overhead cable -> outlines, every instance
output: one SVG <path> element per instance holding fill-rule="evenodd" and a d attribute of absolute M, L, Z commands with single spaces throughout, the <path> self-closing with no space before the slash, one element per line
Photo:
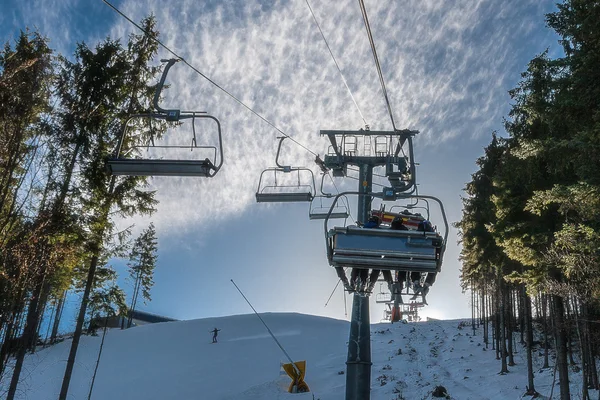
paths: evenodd
<path fill-rule="evenodd" d="M 355 99 L 349 86 L 333 53 L 327 41 L 318 21 L 308 0 L 305 1 L 311 13 L 316 25 L 319 30 L 329 52 L 340 74 L 341 78 L 347 89 L 365 125 L 365 126 L 369 126 L 363 115 Z"/>
<path fill-rule="evenodd" d="M 141 31 L 147 35 L 152 40 L 153 40 L 168 52 L 180 60 L 194 71 L 234 100 L 263 121 L 283 135 L 313 155 L 317 156 L 318 154 L 308 148 L 283 131 L 271 122 L 236 97 L 196 68 L 172 50 L 158 39 L 150 34 L 130 18 L 113 5 L 107 0 L 101 0 L 106 4 Z"/>
<path fill-rule="evenodd" d="M 398 130 L 395 125 L 395 124 L 391 107 L 385 84 L 382 72 L 375 45 L 370 26 L 365 6 L 363 0 L 359 0 L 359 3 L 368 37 L 372 51 L 375 64 L 378 73 L 381 86 L 382 90 L 394 131 Z"/>

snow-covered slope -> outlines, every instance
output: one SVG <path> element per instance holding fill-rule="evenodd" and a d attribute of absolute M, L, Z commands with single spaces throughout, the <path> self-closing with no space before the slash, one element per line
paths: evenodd
<path fill-rule="evenodd" d="M 113 330 L 108 332 L 93 392 L 92 399 L 175 399 L 242 400 L 313 399 L 340 400 L 345 398 L 345 365 L 349 322 L 299 314 L 260 314 L 293 360 L 307 360 L 307 382 L 313 392 L 304 394 L 289 394 L 285 391 L 291 379 L 281 374 L 280 363 L 288 361 L 255 314 L 139 326 L 125 331 Z M 507 375 L 499 375 L 500 365 L 491 349 L 485 350 L 480 329 L 474 337 L 471 328 L 460 327 L 459 321 L 432 321 L 428 322 L 372 325 L 372 400 L 427 399 L 436 385 L 443 385 L 453 400 L 520 399 L 525 391 L 526 380 L 525 351 L 517 344 L 516 364 Z M 70 344 L 68 340 L 51 348 L 41 350 L 27 359 L 20 387 L 19 399 L 57 399 Z M 87 399 L 101 337 L 83 337 L 70 390 L 70 399 Z M 536 389 L 547 397 L 550 393 L 553 369 L 536 373 Z M 218 344 L 212 344 L 210 329 L 220 328 Z M 578 374 L 573 374 L 573 396 L 580 392 Z"/>

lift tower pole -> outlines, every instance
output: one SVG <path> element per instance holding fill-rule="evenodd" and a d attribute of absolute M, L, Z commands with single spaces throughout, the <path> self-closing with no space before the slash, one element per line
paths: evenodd
<path fill-rule="evenodd" d="M 338 131 L 329 130 L 320 132 L 322 136 L 328 136 L 334 153 L 325 156 L 324 165 L 331 170 L 334 176 L 345 176 L 349 165 L 356 165 L 359 169 L 359 188 L 357 222 L 361 225 L 368 221 L 372 200 L 372 190 L 373 168 L 377 166 L 385 166 L 391 188 L 396 192 L 405 192 L 414 187 L 415 168 L 412 153 L 412 138 L 418 131 L 403 130 L 389 131 L 371 131 L 367 130 L 351 131 Z M 370 400 L 371 371 L 370 325 L 369 306 L 369 292 L 364 291 L 354 291 L 348 348 L 346 379 L 346 400 Z M 358 286 L 364 288 L 366 277 L 373 279 L 377 278 L 370 273 L 369 269 L 357 269 L 352 271 L 352 276 L 358 276 L 362 283 Z M 365 145 L 367 137 L 375 137 L 375 148 L 373 152 L 371 146 L 363 145 L 366 154 L 359 154 L 357 137 L 362 137 Z M 410 160 L 407 160 L 405 155 L 399 156 L 399 152 L 406 141 L 408 141 Z M 377 144 L 378 138 L 387 138 L 380 149 Z M 411 176 L 409 182 L 400 178 L 407 175 Z M 395 148 L 392 144 L 397 141 Z"/>
<path fill-rule="evenodd" d="M 354 292 L 348 348 L 346 383 L 346 400 L 370 399 L 371 366 L 370 329 L 369 296 L 365 293 Z M 366 194 L 372 192 L 372 182 L 373 166 L 366 163 L 359 165 L 359 192 Z M 362 224 L 367 223 L 372 201 L 369 196 L 358 196 L 358 222 Z M 363 272 L 355 271 L 354 273 Z"/>

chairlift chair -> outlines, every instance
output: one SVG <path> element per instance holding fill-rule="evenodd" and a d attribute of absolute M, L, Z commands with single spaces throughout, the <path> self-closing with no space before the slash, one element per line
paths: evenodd
<path fill-rule="evenodd" d="M 379 292 L 377 293 L 376 294 L 376 303 L 388 303 L 392 301 L 392 296 L 390 292 L 387 292 L 383 290 L 383 288 L 384 282 L 380 282 L 379 286 L 380 286 Z"/>
<path fill-rule="evenodd" d="M 258 189 L 256 193 L 256 199 L 258 203 L 269 202 L 311 202 L 316 194 L 316 188 L 313 171 L 308 168 L 302 167 L 293 167 L 279 164 L 279 157 L 282 144 L 286 137 L 280 137 L 276 159 L 276 163 L 277 167 L 268 168 L 262 171 L 259 180 Z M 281 182 L 282 178 L 289 174 L 297 174 L 297 181 L 293 184 Z M 272 174 L 272 180 L 268 182 L 265 178 L 266 174 Z"/>
<path fill-rule="evenodd" d="M 384 309 L 383 314 L 383 316 L 380 322 L 390 322 L 391 320 L 391 316 L 392 310 L 390 309 Z"/>
<path fill-rule="evenodd" d="M 388 292 L 381 292 L 376 294 L 376 303 L 389 303 L 391 300 L 391 294 Z"/>
<path fill-rule="evenodd" d="M 443 205 L 437 198 L 430 196 L 418 196 L 434 200 L 439 204 L 445 227 L 444 237 L 436 232 L 425 232 L 413 230 L 366 229 L 355 226 L 335 227 L 329 230 L 327 218 L 324 224 L 327 248 L 328 260 L 333 267 L 402 271 L 421 272 L 440 272 L 448 234 L 448 225 Z M 336 196 L 335 202 L 341 195 L 350 194 L 364 195 L 383 198 L 383 193 L 371 193 L 347 192 Z M 403 198 L 414 197 L 406 194 Z"/>
<path fill-rule="evenodd" d="M 323 174 L 321 178 L 320 192 L 321 194 L 314 197 L 309 208 L 309 220 L 323 220 L 328 217 L 332 219 L 344 219 L 348 218 L 350 214 L 349 211 L 348 199 L 345 197 L 345 204 L 337 205 L 332 209 L 330 209 L 330 205 L 325 205 L 323 200 L 332 198 L 333 194 L 324 192 L 323 185 L 326 174 Z"/>
<path fill-rule="evenodd" d="M 155 93 L 153 104 L 156 111 L 150 113 L 133 115 L 127 121 L 114 156 L 107 161 L 107 169 L 113 175 L 138 176 L 175 176 L 214 177 L 221 167 L 223 162 L 223 151 L 220 120 L 202 111 L 183 111 L 176 109 L 162 109 L 158 103 L 165 80 L 169 70 L 173 64 L 179 61 L 178 59 L 162 60 L 167 63 L 163 72 Z M 163 149 L 171 156 L 175 153 L 179 154 L 176 149 L 188 149 L 197 153 L 203 149 L 210 151 L 210 157 L 200 157 L 200 159 L 184 158 L 155 159 L 149 158 L 128 158 L 124 151 L 123 145 L 127 136 L 133 129 L 132 123 L 136 120 L 158 120 L 180 124 L 185 120 L 190 120 L 192 129 L 191 145 L 155 145 L 152 133 L 146 144 L 133 146 L 128 150 L 135 150 L 142 147 L 157 149 Z M 215 145 L 197 145 L 196 120 L 207 119 L 212 121 L 216 124 L 217 138 Z"/>

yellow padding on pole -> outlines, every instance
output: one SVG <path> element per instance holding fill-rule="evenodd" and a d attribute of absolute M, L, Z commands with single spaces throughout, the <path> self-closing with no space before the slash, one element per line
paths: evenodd
<path fill-rule="evenodd" d="M 282 365 L 283 369 L 292 380 L 292 382 L 289 387 L 288 390 L 289 393 L 303 393 L 311 391 L 308 386 L 304 381 L 305 374 L 306 370 L 306 361 L 299 361 L 292 364 L 290 363 Z M 299 377 L 297 371 L 301 372 L 300 373 Z M 295 364 L 296 368 L 293 368 Z"/>

